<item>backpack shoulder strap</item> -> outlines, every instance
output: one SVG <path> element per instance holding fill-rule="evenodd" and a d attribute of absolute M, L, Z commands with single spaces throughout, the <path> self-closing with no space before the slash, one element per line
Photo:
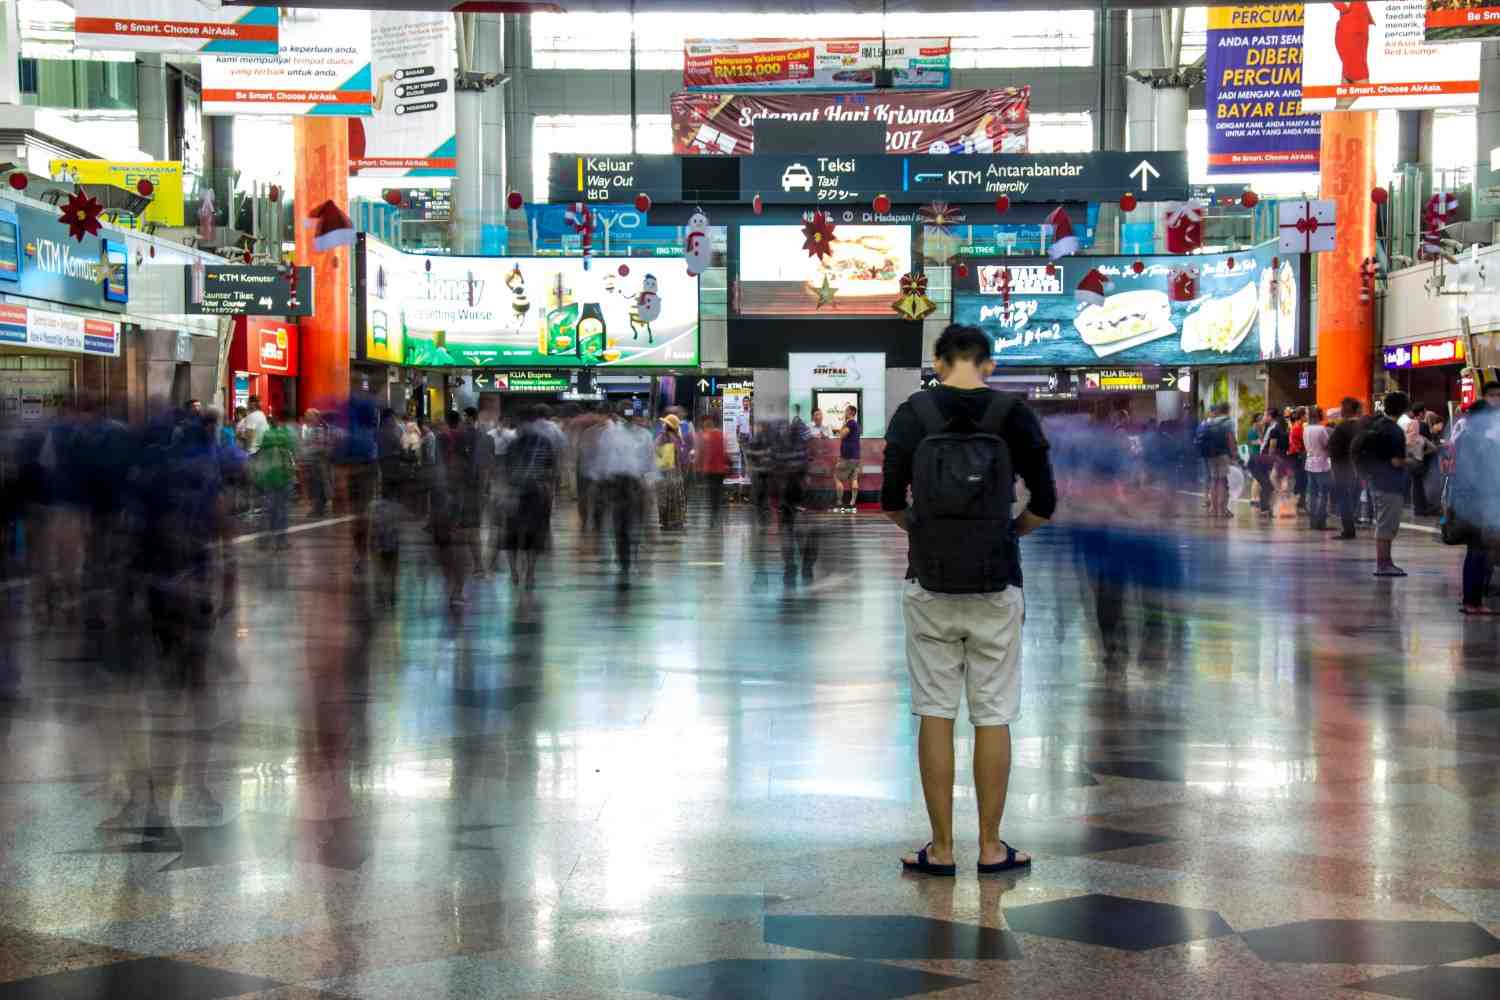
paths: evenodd
<path fill-rule="evenodd" d="M 915 413 L 923 427 L 924 437 L 936 434 L 942 433 L 946 430 L 948 422 L 943 416 L 931 392 L 925 390 L 914 394 L 910 399 Z"/>
<path fill-rule="evenodd" d="M 1005 393 L 996 391 L 992 394 L 984 414 L 979 424 L 979 429 L 984 433 L 996 436 L 1001 436 L 1006 422 L 1015 402 L 1013 398 Z"/>

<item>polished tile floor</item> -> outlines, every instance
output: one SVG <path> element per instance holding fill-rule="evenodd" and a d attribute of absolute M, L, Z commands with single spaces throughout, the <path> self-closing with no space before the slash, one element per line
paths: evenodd
<path fill-rule="evenodd" d="M 760 536 L 742 512 L 720 535 L 647 536 L 638 586 L 619 591 L 607 556 L 561 520 L 556 548 L 533 595 L 482 579 L 453 616 L 418 537 L 407 538 L 396 607 L 381 606 L 352 566 L 345 524 L 308 527 L 283 557 L 244 543 L 234 600 L 212 633 L 205 686 L 190 699 L 127 680 L 152 655 L 148 638 L 35 622 L 18 587 L 5 591 L 21 685 L 0 703 L 0 1000 L 19 998 L 765 998 L 1026 997 L 1500 997 L 1500 622 L 1457 615 L 1458 553 L 1411 531 L 1397 545 L 1409 579 L 1372 580 L 1369 547 L 1261 523 L 1095 532 L 1055 527 L 1026 542 L 1025 696 L 1004 835 L 1037 857 L 1027 876 L 976 880 L 972 776 L 960 766 L 960 878 L 903 877 L 896 859 L 925 838 L 896 597 L 904 554 L 897 533 L 875 515 L 814 518 L 823 551 L 810 580 L 783 577 L 779 540 Z M 150 777 L 162 816 L 125 802 Z"/>

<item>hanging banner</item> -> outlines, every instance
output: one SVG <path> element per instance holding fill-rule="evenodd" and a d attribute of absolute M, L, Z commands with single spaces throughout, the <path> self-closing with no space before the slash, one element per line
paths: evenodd
<path fill-rule="evenodd" d="M 80 184 L 108 184 L 136 193 L 141 180 L 150 181 L 152 200 L 133 225 L 121 222 L 122 228 L 135 228 L 142 222 L 156 222 L 167 226 L 178 227 L 184 224 L 183 166 L 180 161 L 125 162 L 89 159 L 51 160 L 50 172 L 54 180 L 64 180 Z"/>
<path fill-rule="evenodd" d="M 1387 0 L 1377 4 L 1356 0 L 1346 3 L 1307 3 L 1304 14 L 1302 82 L 1303 110 L 1311 111 L 1435 108 L 1478 105 L 1480 47 L 1477 43 L 1436 45 L 1425 43 L 1426 0 Z"/>
<path fill-rule="evenodd" d="M 1320 116 L 1301 113 L 1303 27 L 1303 3 L 1283 3 L 1212 7 L 1207 10 L 1206 101 L 1209 119 L 1208 173 L 1242 173 L 1268 171 L 1317 170 L 1320 137 Z"/>
<path fill-rule="evenodd" d="M 1425 35 L 1428 42 L 1448 42 L 1480 39 L 1500 36 L 1500 0 L 1427 0 Z"/>
<path fill-rule="evenodd" d="M 74 353 L 117 357 L 119 353 L 119 324 L 113 321 L 89 318 L 73 313 L 60 313 L 17 304 L 0 304 L 0 344 Z"/>
<path fill-rule="evenodd" d="M 123 49 L 138 51 L 209 54 L 273 54 L 278 51 L 279 20 L 277 7 L 222 6 L 219 0 L 133 0 L 127 5 L 115 0 L 75 0 L 75 46 L 85 49 Z"/>
<path fill-rule="evenodd" d="M 892 71 L 894 87 L 916 89 L 945 89 L 951 84 L 949 38 L 887 39 L 868 37 L 805 41 L 782 39 L 686 39 L 683 84 L 688 90 L 761 90 L 864 89 L 876 87 L 876 71 L 883 69 Z"/>
<path fill-rule="evenodd" d="M 371 15 L 372 116 L 368 119 L 350 118 L 350 173 L 355 175 L 389 177 L 418 176 L 452 176 L 456 174 L 456 115 L 454 85 L 456 66 L 454 19 L 450 14 L 401 11 L 375 11 Z"/>
<path fill-rule="evenodd" d="M 201 58 L 204 115 L 260 114 L 277 115 L 364 116 L 372 115 L 370 28 L 372 16 L 366 11 L 323 10 L 291 12 L 281 23 L 279 49 L 275 55 L 205 55 Z"/>
<path fill-rule="evenodd" d="M 675 155 L 747 155 L 753 152 L 754 125 L 762 118 L 807 122 L 886 122 L 886 153 L 929 153 L 933 154 L 1027 152 L 1030 87 L 932 92 L 915 91 L 836 94 L 718 94 L 678 92 L 670 100 Z"/>

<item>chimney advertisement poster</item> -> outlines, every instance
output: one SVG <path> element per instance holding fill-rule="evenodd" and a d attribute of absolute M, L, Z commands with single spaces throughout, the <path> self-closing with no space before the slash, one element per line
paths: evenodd
<path fill-rule="evenodd" d="M 445 12 L 378 11 L 371 13 L 372 116 L 349 119 L 350 171 L 354 175 L 384 177 L 423 177 L 456 175 L 456 112 L 454 88 L 456 65 L 454 18 Z"/>
<path fill-rule="evenodd" d="M 1009 367 L 1173 365 L 1226 365 L 1292 357 L 1305 353 L 1306 284 L 1303 255 L 1279 255 L 1275 241 L 1235 254 L 1141 257 L 1142 271 L 1135 273 L 1136 257 L 1072 256 L 1058 262 L 1050 275 L 1044 258 L 971 259 L 968 276 L 954 279 L 953 321 L 980 326 L 992 339 L 995 364 Z"/>
<path fill-rule="evenodd" d="M 812 123 L 884 122 L 886 126 L 886 152 L 932 154 L 1019 153 L 1028 151 L 1030 88 L 1026 86 L 983 90 L 921 91 L 880 91 L 833 94 L 819 93 L 731 94 L 688 92 L 673 93 L 670 104 L 674 155 L 750 155 L 753 151 L 754 123 L 765 118 Z"/>
<path fill-rule="evenodd" d="M 1427 0 L 1386 0 L 1374 3 L 1356 0 L 1342 3 L 1311 3 L 1305 4 L 1302 94 L 1304 110 L 1316 111 L 1435 108 L 1461 106 L 1472 107 L 1478 105 L 1480 45 L 1475 42 L 1433 44 L 1426 41 Z"/>
<path fill-rule="evenodd" d="M 946 89 L 951 83 L 949 38 L 886 39 L 866 37 L 807 41 L 779 39 L 689 39 L 685 41 L 683 85 L 688 90 L 753 90 L 868 89 L 876 87 L 876 71 L 883 69 L 892 71 L 894 87 L 908 89 Z"/>
<path fill-rule="evenodd" d="M 75 45 L 83 49 L 106 49 L 193 54 L 275 54 L 278 50 L 280 12 L 274 7 L 225 6 L 217 0 L 130 0 L 129 4 L 115 0 L 76 0 L 74 25 Z"/>
<path fill-rule="evenodd" d="M 1319 165 L 1320 115 L 1302 113 L 1303 3 L 1282 3 L 1213 7 L 1207 9 L 1206 99 L 1209 129 L 1208 170 L 1211 175 L 1277 171 L 1316 171 Z"/>
<path fill-rule="evenodd" d="M 272 115 L 371 116 L 372 112 L 371 63 L 371 14 L 365 11 L 287 9 L 281 22 L 279 50 L 273 55 L 205 55 L 201 57 L 203 113 L 209 115 L 263 114 Z"/>

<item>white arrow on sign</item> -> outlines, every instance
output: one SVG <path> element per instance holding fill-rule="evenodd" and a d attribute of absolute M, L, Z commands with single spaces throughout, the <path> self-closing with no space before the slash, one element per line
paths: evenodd
<path fill-rule="evenodd" d="M 1149 179 L 1160 176 L 1159 171 L 1147 161 L 1143 159 L 1128 175 L 1133 178 L 1140 174 L 1140 188 L 1143 193 L 1149 190 Z"/>
<path fill-rule="evenodd" d="M 700 391 L 706 392 L 709 388 L 709 384 L 706 379 L 700 379 L 697 384 Z"/>

